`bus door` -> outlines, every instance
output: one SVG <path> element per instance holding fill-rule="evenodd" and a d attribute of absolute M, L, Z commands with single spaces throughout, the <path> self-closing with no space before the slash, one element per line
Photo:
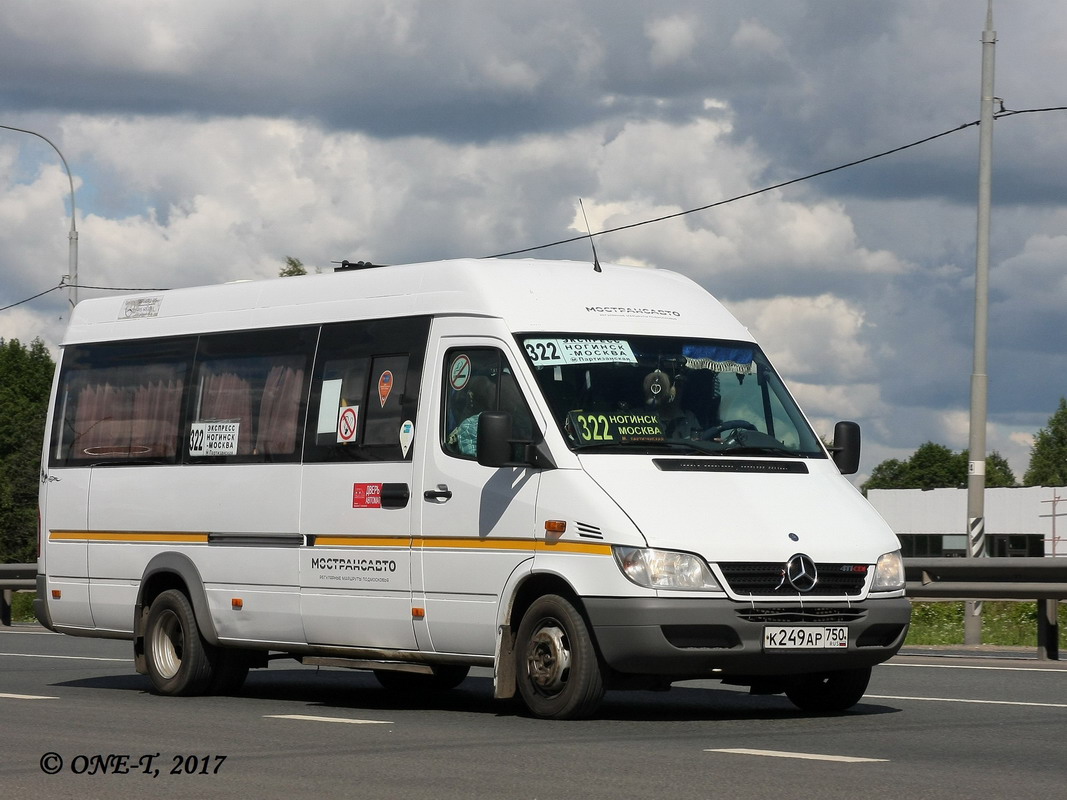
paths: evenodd
<path fill-rule="evenodd" d="M 425 317 L 334 324 L 323 326 L 312 382 L 302 480 L 301 529 L 306 538 L 300 562 L 301 609 L 306 639 L 312 644 L 399 649 L 416 648 L 411 609 L 411 550 L 414 436 L 423 356 L 429 321 Z"/>
<path fill-rule="evenodd" d="M 533 558 L 535 503 L 540 473 L 530 468 L 490 468 L 479 465 L 475 455 L 478 415 L 485 410 L 511 410 L 516 439 L 529 436 L 535 424 L 512 366 L 499 339 L 445 336 L 438 340 L 435 353 L 427 359 L 434 374 L 428 385 L 435 388 L 436 399 L 428 413 L 430 424 L 423 426 L 424 462 L 417 498 L 420 518 L 419 534 L 414 541 L 416 570 L 414 579 L 415 605 L 425 610 L 422 624 L 416 626 L 420 647 L 443 653 L 493 655 L 495 647 L 496 625 L 501 592 L 510 575 L 524 562 Z"/>

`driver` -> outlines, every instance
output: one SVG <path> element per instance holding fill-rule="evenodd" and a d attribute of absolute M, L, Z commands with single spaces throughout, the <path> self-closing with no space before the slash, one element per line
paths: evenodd
<path fill-rule="evenodd" d="M 675 376 L 674 380 L 661 370 L 657 369 L 645 376 L 643 386 L 645 405 L 655 410 L 661 422 L 666 438 L 671 439 L 685 439 L 700 438 L 701 428 L 695 415 L 689 410 L 682 408 L 681 402 L 685 387 L 685 377 Z"/>

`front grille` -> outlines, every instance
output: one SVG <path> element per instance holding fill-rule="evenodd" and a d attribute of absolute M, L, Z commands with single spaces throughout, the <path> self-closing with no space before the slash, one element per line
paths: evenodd
<path fill-rule="evenodd" d="M 814 607 L 766 608 L 750 607 L 736 610 L 738 617 L 746 622 L 768 624 L 816 623 L 821 624 L 854 622 L 863 619 L 866 615 L 866 610 L 860 607 Z"/>
<path fill-rule="evenodd" d="M 799 593 L 784 579 L 785 564 L 781 562 L 729 562 L 718 565 L 729 588 L 735 593 L 743 596 L 796 597 Z M 812 590 L 804 595 L 813 596 L 823 595 L 854 596 L 861 595 L 868 571 L 864 565 L 833 563 L 817 563 L 818 580 Z"/>

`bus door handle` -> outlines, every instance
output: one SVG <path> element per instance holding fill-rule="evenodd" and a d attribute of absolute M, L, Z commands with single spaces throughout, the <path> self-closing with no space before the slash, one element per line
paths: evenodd
<path fill-rule="evenodd" d="M 446 501 L 450 499 L 453 495 L 452 491 L 448 489 L 447 485 L 439 484 L 435 490 L 428 490 L 424 491 L 424 499 L 428 501 L 434 501 L 441 500 Z"/>

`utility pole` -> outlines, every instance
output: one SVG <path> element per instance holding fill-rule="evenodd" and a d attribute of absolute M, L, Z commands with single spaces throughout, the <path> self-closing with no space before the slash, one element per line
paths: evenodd
<path fill-rule="evenodd" d="M 67 284 L 69 293 L 69 300 L 72 310 L 78 301 L 78 234 L 75 224 L 75 198 L 72 175 L 66 160 L 59 148 L 49 139 L 42 134 L 29 130 L 0 124 L 0 129 L 4 129 L 28 134 L 40 138 L 52 147 L 58 155 L 67 174 L 70 192 L 71 214 L 71 222 L 68 237 L 69 242 L 68 255 L 68 274 L 64 276 L 64 280 Z"/>
<path fill-rule="evenodd" d="M 988 378 L 987 371 L 987 342 L 992 146 L 994 111 L 994 71 L 996 32 L 993 28 L 993 0 L 988 0 L 985 30 L 982 35 L 982 73 L 979 156 L 979 171 L 974 328 L 974 363 L 971 379 L 971 392 L 967 511 L 968 557 L 982 557 L 985 553 L 985 529 L 984 506 Z M 966 644 L 981 644 L 981 601 L 967 601 L 964 630 Z"/>
<path fill-rule="evenodd" d="M 1042 504 L 1047 503 L 1051 504 L 1051 514 L 1042 514 L 1038 517 L 1051 517 L 1051 557 L 1058 557 L 1057 548 L 1058 537 L 1057 533 L 1056 518 L 1067 514 L 1057 513 L 1057 505 L 1065 499 L 1059 495 L 1055 488 L 1053 488 L 1053 497 L 1049 500 L 1044 500 L 1040 501 Z"/>

